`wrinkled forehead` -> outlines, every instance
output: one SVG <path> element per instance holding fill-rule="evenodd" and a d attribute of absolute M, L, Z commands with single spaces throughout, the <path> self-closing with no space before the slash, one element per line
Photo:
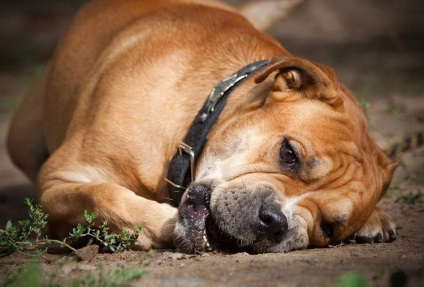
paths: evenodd
<path fill-rule="evenodd" d="M 361 130 L 363 125 L 356 119 L 362 115 L 349 111 L 339 112 L 332 109 L 326 104 L 318 101 L 305 99 L 294 103 L 281 103 L 270 108 L 276 115 L 278 126 L 276 128 L 282 131 L 287 135 L 302 141 L 307 141 L 311 144 L 317 147 L 324 147 L 350 143 L 348 145 L 358 144 L 356 140 L 359 138 L 361 133 L 366 132 L 366 130 Z"/>

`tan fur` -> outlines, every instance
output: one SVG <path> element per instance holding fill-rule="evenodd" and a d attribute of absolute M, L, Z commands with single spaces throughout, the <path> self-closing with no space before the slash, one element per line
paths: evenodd
<path fill-rule="evenodd" d="M 113 230 L 132 229 L 139 225 L 145 230 L 140 237 L 141 249 L 173 247 L 173 232 L 177 217 L 177 209 L 170 206 L 164 179 L 170 160 L 197 112 L 216 83 L 247 64 L 262 59 L 289 56 L 291 65 L 280 59 L 257 83 L 251 76 L 230 97 L 226 107 L 210 134 L 207 146 L 197 168 L 199 181 L 207 178 L 209 165 L 231 155 L 235 131 L 246 131 L 248 147 L 237 154 L 244 166 L 229 168 L 220 180 L 224 186 L 234 185 L 241 177 L 244 184 L 256 183 L 263 178 L 281 192 L 281 202 L 321 189 L 329 190 L 326 196 L 304 196 L 293 213 L 301 218 L 306 244 L 325 245 L 330 241 L 322 237 L 315 222 L 320 221 L 323 210 L 342 222 L 337 240 L 342 240 L 359 230 L 373 213 L 377 202 L 391 178 L 392 166 L 368 135 L 362 113 L 347 90 L 335 81 L 334 75 L 321 66 L 291 56 L 276 40 L 257 30 L 244 18 L 231 8 L 215 2 L 191 1 L 128 1 L 98 0 L 86 4 L 76 16 L 44 74 L 29 93 L 13 119 L 9 135 L 9 148 L 12 159 L 32 179 L 36 178 L 37 198 L 49 215 L 49 228 L 54 236 L 65 237 L 73 226 L 82 221 L 83 209 L 95 212 L 100 220 L 107 219 Z M 274 150 L 283 131 L 289 134 L 306 158 L 321 157 L 321 166 L 303 170 L 296 181 L 280 170 L 270 150 Z M 295 65 L 309 70 L 308 81 L 315 81 L 325 76 L 327 82 L 319 87 L 311 82 L 303 82 L 305 90 L 286 90 L 296 82 L 297 72 L 285 74 L 278 70 Z M 365 197 L 355 196 L 347 204 L 345 198 L 350 196 L 349 189 L 339 192 L 340 183 L 352 189 L 367 187 L 371 189 Z M 332 207 L 344 201 L 351 211 L 348 215 Z M 326 150 L 327 144 L 340 138 L 339 150 Z M 359 172 L 351 183 L 351 174 Z M 43 163 L 47 151 L 51 156 Z M 260 106 L 265 108 L 253 114 Z M 372 226 L 380 228 L 373 220 Z"/>

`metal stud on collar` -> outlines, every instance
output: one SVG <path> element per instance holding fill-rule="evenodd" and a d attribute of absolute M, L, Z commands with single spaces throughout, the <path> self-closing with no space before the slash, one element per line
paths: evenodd
<path fill-rule="evenodd" d="M 256 62 L 252 63 L 244 67 L 240 70 L 228 77 L 220 81 L 212 90 L 208 98 L 207 102 L 205 106 L 205 110 L 201 116 L 201 120 L 204 122 L 212 112 L 214 112 L 215 107 L 219 101 L 224 95 L 230 89 L 239 82 L 248 77 L 248 75 L 267 65 L 271 60 L 263 60 Z"/>
<path fill-rule="evenodd" d="M 195 161 L 202 153 L 203 148 L 206 143 L 207 134 L 216 121 L 225 106 L 226 100 L 231 91 L 236 85 L 244 80 L 251 74 L 267 66 L 272 61 L 268 59 L 258 61 L 247 65 L 232 75 L 220 81 L 212 90 L 206 102 L 197 114 L 184 138 L 184 143 L 179 144 L 177 152 L 171 160 L 169 166 L 167 176 L 164 180 L 168 183 L 168 191 L 170 198 L 175 206 L 181 202 L 181 198 L 186 189 L 183 185 L 188 185 L 188 169 L 190 169 L 191 177 L 191 181 L 194 181 Z M 187 153 L 189 157 L 183 155 Z"/>

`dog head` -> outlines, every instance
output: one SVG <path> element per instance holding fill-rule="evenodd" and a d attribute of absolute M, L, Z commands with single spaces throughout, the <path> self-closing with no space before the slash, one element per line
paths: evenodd
<path fill-rule="evenodd" d="M 188 188 L 179 208 L 179 219 L 175 230 L 178 247 L 184 251 L 193 252 L 202 251 L 211 246 L 220 249 L 236 250 L 247 248 L 254 252 L 284 252 L 309 246 L 324 246 L 347 239 L 362 227 L 370 216 L 389 184 L 396 164 L 381 151 L 367 132 L 366 121 L 361 108 L 347 89 L 336 81 L 333 71 L 325 66 L 297 58 L 277 58 L 256 76 L 255 84 L 272 86 L 261 98 L 260 103 L 256 102 L 246 108 L 241 108 L 214 128 L 208 137 L 208 142 L 197 166 L 196 181 Z"/>

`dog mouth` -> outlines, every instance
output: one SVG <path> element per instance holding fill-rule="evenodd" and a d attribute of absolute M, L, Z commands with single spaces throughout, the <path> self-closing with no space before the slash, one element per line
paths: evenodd
<path fill-rule="evenodd" d="M 176 241 L 177 249 L 181 252 L 199 254 L 204 252 L 219 251 L 230 253 L 245 251 L 250 253 L 254 253 L 252 249 L 253 242 L 242 240 L 223 231 L 217 223 L 210 209 L 210 199 L 212 191 L 208 186 L 196 184 L 188 188 L 185 199 L 179 207 L 179 218 L 176 230 Z"/>
<path fill-rule="evenodd" d="M 252 246 L 252 242 L 246 241 L 235 237 L 225 232 L 220 229 L 212 215 L 209 215 L 206 221 L 206 229 L 207 239 L 212 250 L 222 251 L 228 253 L 233 253 L 240 252 L 244 251 L 250 253 L 254 253 Z"/>

